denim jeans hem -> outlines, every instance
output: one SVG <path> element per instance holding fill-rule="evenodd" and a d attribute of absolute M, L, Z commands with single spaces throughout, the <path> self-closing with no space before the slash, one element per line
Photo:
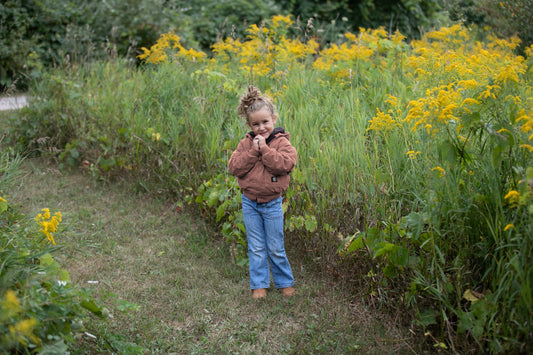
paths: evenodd
<path fill-rule="evenodd" d="M 251 284 L 250 288 L 251 290 L 258 289 L 267 289 L 271 286 L 269 285 L 264 286 L 258 285 L 260 286 L 256 285 L 252 286 Z"/>
<path fill-rule="evenodd" d="M 276 285 L 277 290 L 278 289 L 281 289 L 289 287 L 293 287 L 294 285 L 294 283 L 290 284 L 284 285 Z"/>

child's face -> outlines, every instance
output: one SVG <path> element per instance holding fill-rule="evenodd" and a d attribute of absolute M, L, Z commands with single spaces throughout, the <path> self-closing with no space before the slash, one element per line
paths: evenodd
<path fill-rule="evenodd" d="M 277 119 L 276 115 L 272 115 L 267 108 L 263 108 L 259 110 L 249 114 L 248 119 L 248 123 L 252 130 L 255 135 L 262 135 L 265 139 L 269 137 L 273 130 Z"/>

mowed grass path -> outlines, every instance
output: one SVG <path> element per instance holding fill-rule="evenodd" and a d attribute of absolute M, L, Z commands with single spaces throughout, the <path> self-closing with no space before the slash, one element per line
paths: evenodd
<path fill-rule="evenodd" d="M 290 354 L 409 353 L 414 352 L 405 331 L 394 327 L 386 316 L 367 310 L 326 280 L 316 275 L 292 252 L 288 250 L 297 283 L 298 296 L 287 299 L 274 289 L 270 289 L 267 299 L 257 301 L 250 297 L 247 270 L 232 264 L 226 246 L 202 219 L 187 211 L 177 211 L 173 203 L 138 192 L 127 182 L 110 183 L 94 182 L 87 171 L 62 172 L 43 160 L 27 160 L 22 167 L 24 174 L 9 197 L 13 203 L 18 203 L 27 215 L 33 216 L 46 207 L 64 214 L 60 232 L 56 236 L 57 244 L 65 247 L 56 253 L 56 258 L 70 273 L 71 281 L 93 291 L 103 300 L 111 315 L 105 322 L 92 317 L 85 329 L 97 339 L 86 335 L 79 337 L 79 353 L 128 353 L 128 343 L 134 343 L 143 348 L 145 354 L 191 354 L 195 353 L 238 354 Z"/>

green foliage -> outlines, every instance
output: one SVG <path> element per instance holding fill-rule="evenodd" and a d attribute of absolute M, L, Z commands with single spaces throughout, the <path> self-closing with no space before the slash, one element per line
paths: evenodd
<path fill-rule="evenodd" d="M 82 330 L 81 322 L 85 314 L 83 307 L 97 313 L 100 309 L 90 295 L 85 291 L 71 284 L 68 272 L 62 268 L 52 255 L 58 249 L 49 242 L 45 234 L 37 230 L 35 222 L 20 214 L 4 200 L 0 200 L 0 257 L 1 263 L 0 276 L 0 348 L 2 352 L 19 352 L 36 353 L 40 351 L 52 351 L 52 349 L 67 349 L 67 345 L 73 341 L 72 336 Z M 86 304 L 92 304 L 92 308 L 86 307 Z"/>
<path fill-rule="evenodd" d="M 223 173 L 217 175 L 213 178 L 203 183 L 195 194 L 194 201 L 202 206 L 202 210 L 206 215 L 214 217 L 216 223 L 221 229 L 222 235 L 230 247 L 234 263 L 240 266 L 246 266 L 248 263 L 247 247 L 245 230 L 241 207 L 241 192 L 236 180 L 233 176 Z M 189 196 L 189 202 L 192 202 L 193 196 Z"/>
<path fill-rule="evenodd" d="M 340 33 L 349 31 L 353 32 L 360 28 L 377 28 L 382 26 L 392 33 L 397 30 L 411 38 L 417 38 L 423 30 L 427 30 L 447 20 L 446 16 L 442 12 L 442 0 L 436 0 L 427 1 L 417 0 L 371 0 L 357 1 L 351 0 L 331 1 L 308 0 L 304 1 L 283 0 L 279 1 L 284 10 L 303 21 L 312 19 L 315 26 L 329 42 L 338 42 Z"/>
<path fill-rule="evenodd" d="M 2 197 L 15 182 L 21 158 L 6 151 L 0 152 L 0 240 L 0 353 L 50 354 L 65 353 L 73 350 L 76 339 L 85 331 L 84 322 L 90 314 L 94 315 L 105 320 L 110 313 L 100 300 L 92 296 L 91 292 L 72 283 L 68 271 L 61 266 L 54 256 L 62 248 L 56 245 L 52 233 L 61 232 L 57 227 L 61 215 L 58 211 L 52 216 L 47 208 L 35 218 L 30 218 L 18 212 L 16 207 L 12 206 Z M 122 353 L 143 354 L 142 348 L 113 334 L 103 334 L 102 338 L 108 342 L 109 348 Z M 122 312 L 137 311 L 138 305 L 122 300 L 115 300 L 117 309 Z"/>
<path fill-rule="evenodd" d="M 484 16 L 483 23 L 493 28 L 496 34 L 501 37 L 509 37 L 516 35 L 523 41 L 523 48 L 533 44 L 533 23 L 532 19 L 533 7 L 533 3 L 529 0 L 500 1 L 494 0 L 478 0 L 478 6 Z"/>

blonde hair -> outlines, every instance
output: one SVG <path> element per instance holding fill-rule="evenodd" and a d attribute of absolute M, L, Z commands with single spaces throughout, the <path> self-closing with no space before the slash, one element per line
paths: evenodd
<path fill-rule="evenodd" d="M 250 84 L 245 94 L 241 96 L 238 108 L 237 109 L 239 116 L 246 119 L 247 121 L 250 114 L 265 108 L 274 116 L 276 114 L 276 110 L 274 105 L 269 97 L 262 94 L 259 89 Z"/>

